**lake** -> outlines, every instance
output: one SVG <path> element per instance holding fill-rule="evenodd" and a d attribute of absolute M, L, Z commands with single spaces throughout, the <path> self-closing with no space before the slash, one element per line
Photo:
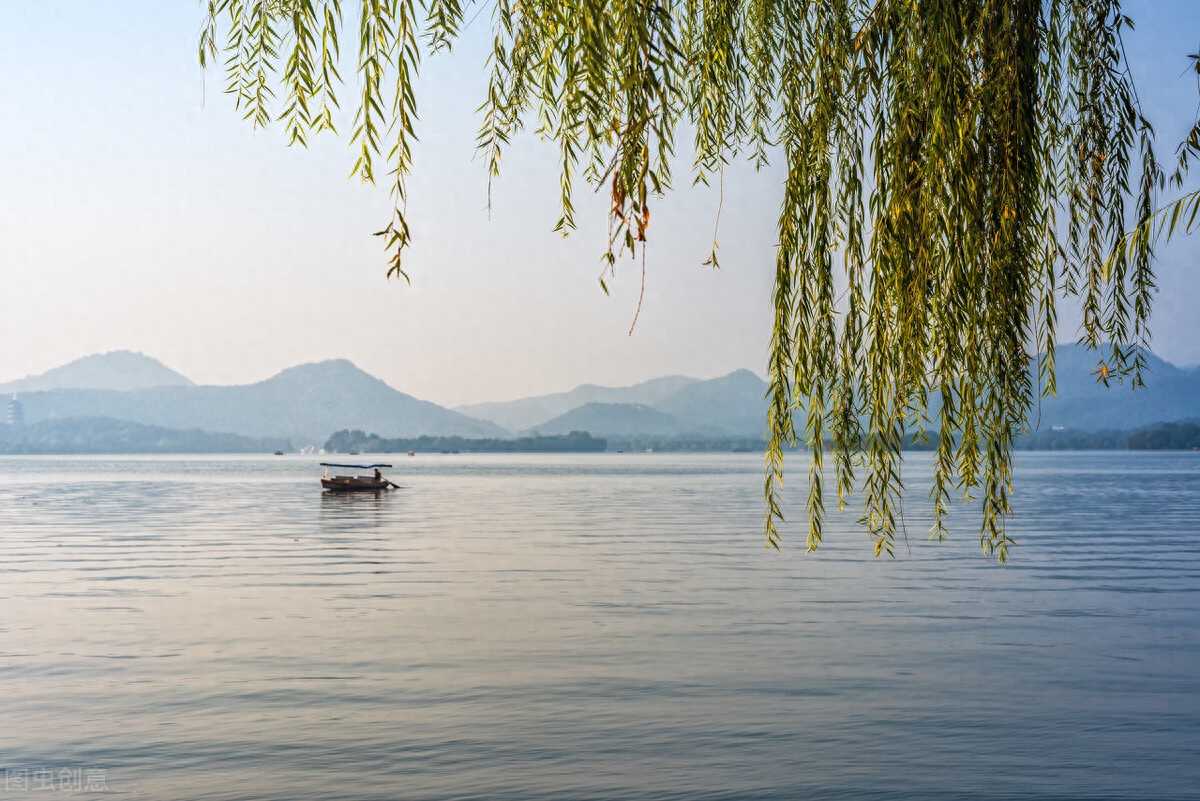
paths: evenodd
<path fill-rule="evenodd" d="M 322 495 L 316 457 L 0 457 L 0 798 L 97 793 L 121 799 L 659 799 L 1198 798 L 1200 784 L 1200 453 L 1019 453 L 1011 531 L 1019 544 L 1005 567 L 982 558 L 972 509 L 955 511 L 950 542 L 927 543 L 927 454 L 914 454 L 904 467 L 912 489 L 896 560 L 876 559 L 852 512 L 831 515 L 821 551 L 804 554 L 804 460 L 792 458 L 786 489 L 791 511 L 782 554 L 762 547 L 762 461 L 756 455 L 394 455 L 391 476 L 405 488 L 375 497 Z"/>

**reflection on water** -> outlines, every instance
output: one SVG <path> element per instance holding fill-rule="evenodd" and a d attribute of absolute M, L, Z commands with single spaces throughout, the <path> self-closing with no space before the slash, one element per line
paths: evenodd
<path fill-rule="evenodd" d="M 353 531 L 365 528 L 378 528 L 386 524 L 389 519 L 389 511 L 392 505 L 400 501 L 395 498 L 396 490 L 385 490 L 370 492 L 337 492 L 325 490 L 321 492 L 320 517 L 322 531 Z"/>
<path fill-rule="evenodd" d="M 925 488 L 915 479 L 908 520 L 912 552 L 896 561 L 876 560 L 849 515 L 832 520 L 822 552 L 804 557 L 798 525 L 780 555 L 761 546 L 761 463 L 754 456 L 430 456 L 405 461 L 404 490 L 377 494 L 322 494 L 314 458 L 0 459 L 0 770 L 8 770 L 0 797 L 40 797 L 38 770 L 94 771 L 114 798 L 530 798 L 1193 797 L 1200 782 L 1200 524 L 1200 458 L 1190 454 L 1023 454 L 1018 471 L 1015 563 L 1003 568 L 985 564 L 965 514 L 951 543 L 928 545 L 919 532 Z"/>

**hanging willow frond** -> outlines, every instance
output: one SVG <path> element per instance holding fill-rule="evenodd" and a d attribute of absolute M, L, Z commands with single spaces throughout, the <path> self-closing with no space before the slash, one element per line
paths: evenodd
<path fill-rule="evenodd" d="M 562 211 L 555 230 L 574 229 L 573 186 L 579 176 L 610 198 L 608 265 L 646 243 L 651 205 L 670 187 L 678 125 L 693 131 L 693 179 L 704 183 L 742 153 L 758 167 L 777 159 L 786 174 L 778 222 L 765 483 L 767 545 L 779 547 L 784 450 L 802 443 L 810 450 L 807 547 L 819 547 L 825 511 L 828 450 L 840 509 L 854 490 L 863 492 L 862 522 L 878 554 L 892 554 L 902 496 L 902 449 L 910 438 L 934 435 L 932 537 L 941 538 L 952 498 L 981 498 L 983 551 L 1007 559 L 1013 445 L 1040 394 L 1053 393 L 1057 301 L 1076 295 L 1082 308 L 1081 342 L 1102 351 L 1099 375 L 1142 381 L 1153 287 L 1151 224 L 1193 227 L 1200 212 L 1200 194 L 1156 219 L 1153 198 L 1163 181 L 1123 54 L 1122 33 L 1131 26 L 1116 0 L 494 0 L 490 76 L 477 143 L 493 178 L 509 142 L 526 124 L 560 148 Z M 199 52 L 204 66 L 223 56 L 227 90 L 254 125 L 280 119 L 292 143 L 306 144 L 308 133 L 334 129 L 339 34 L 358 23 L 358 98 L 351 141 L 357 152 L 353 174 L 372 182 L 381 156 L 394 179 L 395 212 L 382 234 L 393 254 L 390 274 L 403 275 L 400 258 L 409 240 L 404 203 L 416 114 L 414 86 L 422 53 L 449 49 L 467 10 L 458 0 L 360 0 L 347 24 L 340 0 L 210 0 Z M 1200 126 L 1180 158 L 1200 152 Z"/>
<path fill-rule="evenodd" d="M 1191 233 L 1200 228 L 1200 190 L 1192 190 L 1154 212 L 1146 202 L 1139 206 L 1138 225 L 1125 235 L 1118 247 L 1109 255 L 1107 268 L 1112 269 L 1121 261 L 1138 258 L 1147 253 L 1162 239 L 1169 239 L 1177 233 Z M 1174 190 L 1182 190 L 1190 171 L 1192 161 L 1200 156 L 1200 119 L 1198 119 L 1178 147 L 1176 168 L 1167 181 Z M 1160 167 L 1147 163 L 1143 172 L 1143 183 L 1156 180 L 1161 183 L 1164 179 Z M 1154 288 L 1152 275 L 1146 283 L 1147 292 L 1135 296 L 1136 307 L 1149 306 L 1151 300 L 1150 291 Z M 1197 76 L 1198 89 L 1200 89 L 1200 52 L 1188 55 L 1192 62 L 1192 70 Z"/>

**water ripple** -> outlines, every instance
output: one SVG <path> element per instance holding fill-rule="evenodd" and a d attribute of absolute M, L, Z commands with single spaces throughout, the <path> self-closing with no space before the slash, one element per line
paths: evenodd
<path fill-rule="evenodd" d="M 767 552 L 761 541 L 761 462 L 754 456 L 463 456 L 400 459 L 403 491 L 365 498 L 322 495 L 314 458 L 0 458 L 0 767 L 10 772 L 83 767 L 104 769 L 111 798 L 396 799 L 1185 798 L 1200 788 L 1200 595 L 1200 459 L 1192 454 L 1021 454 L 1016 475 L 1015 559 L 1001 569 L 978 556 L 976 507 L 962 509 L 946 544 L 923 541 L 929 476 L 909 466 L 908 540 L 895 561 L 874 559 L 851 514 L 831 517 L 822 551 L 805 557 L 800 526 L 787 529 L 784 553 Z M 802 520 L 803 486 L 789 488 L 789 517 Z"/>

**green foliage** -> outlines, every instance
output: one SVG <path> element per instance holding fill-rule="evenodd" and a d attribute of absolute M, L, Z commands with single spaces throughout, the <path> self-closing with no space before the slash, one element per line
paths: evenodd
<path fill-rule="evenodd" d="M 1109 257 L 1111 264 L 1140 252 L 1147 251 L 1162 238 L 1169 239 L 1177 233 L 1192 233 L 1200 223 L 1200 189 L 1185 194 L 1149 215 L 1145 210 L 1139 215 L 1139 224 L 1125 236 Z M 1192 160 L 1200 156 L 1200 120 L 1197 121 L 1177 149 L 1177 167 L 1166 181 L 1174 190 L 1182 190 L 1189 172 Z M 1200 85 L 1200 52 L 1188 56 L 1192 61 L 1192 71 L 1196 73 Z M 1164 182 L 1162 174 L 1155 169 L 1152 177 L 1160 183 Z M 1149 302 L 1148 296 L 1144 302 Z"/>
<path fill-rule="evenodd" d="M 1157 427 L 1137 432 L 1129 437 L 1127 447 L 1132 450 L 1200 450 L 1200 426 L 1195 422 L 1186 422 L 1167 423 Z"/>
<path fill-rule="evenodd" d="M 1083 311 L 1081 341 L 1103 351 L 1097 374 L 1141 381 L 1153 280 L 1150 236 L 1117 248 L 1128 221 L 1146 225 L 1161 178 L 1123 56 L 1122 32 L 1131 26 L 1116 0 L 494 0 L 489 82 L 478 140 L 490 176 L 497 176 L 505 146 L 526 124 L 560 148 L 562 209 L 557 231 L 575 227 L 572 199 L 576 177 L 608 193 L 611 225 L 606 264 L 646 242 L 651 204 L 669 187 L 678 127 L 694 131 L 692 177 L 705 183 L 739 155 L 761 165 L 777 158 L 786 172 L 778 229 L 765 486 L 767 544 L 779 547 L 784 450 L 802 443 L 810 448 L 807 548 L 819 546 L 826 505 L 827 451 L 839 509 L 861 488 L 863 524 L 878 554 L 892 553 L 903 488 L 901 452 L 906 430 L 943 432 L 934 451 L 933 538 L 945 537 L 943 522 L 953 497 L 982 497 L 982 550 L 1001 561 L 1007 558 L 1013 441 L 1028 426 L 1036 397 L 1053 391 L 1057 301 L 1078 295 Z M 339 33 L 345 25 L 339 0 L 211 0 L 200 52 L 206 66 L 223 54 L 228 91 L 255 126 L 268 123 L 278 90 L 280 119 L 293 143 L 333 126 Z M 383 152 L 394 182 L 395 212 L 384 231 L 396 274 L 409 236 L 403 206 L 416 106 L 412 87 L 423 52 L 450 48 L 465 8 L 450 0 L 362 0 L 354 9 L 359 31 L 354 175 L 371 182 Z"/>
<path fill-rule="evenodd" d="M 608 451 L 671 453 L 749 453 L 762 454 L 764 444 L 761 438 L 741 437 L 709 437 L 705 438 L 682 436 L 677 437 L 644 435 L 634 436 L 609 436 Z"/>
<path fill-rule="evenodd" d="M 1015 446 L 1018 450 L 1035 451 L 1074 451 L 1123 450 L 1127 448 L 1131 435 L 1129 430 L 1110 430 L 1092 431 L 1043 429 L 1021 435 L 1015 441 Z"/>

